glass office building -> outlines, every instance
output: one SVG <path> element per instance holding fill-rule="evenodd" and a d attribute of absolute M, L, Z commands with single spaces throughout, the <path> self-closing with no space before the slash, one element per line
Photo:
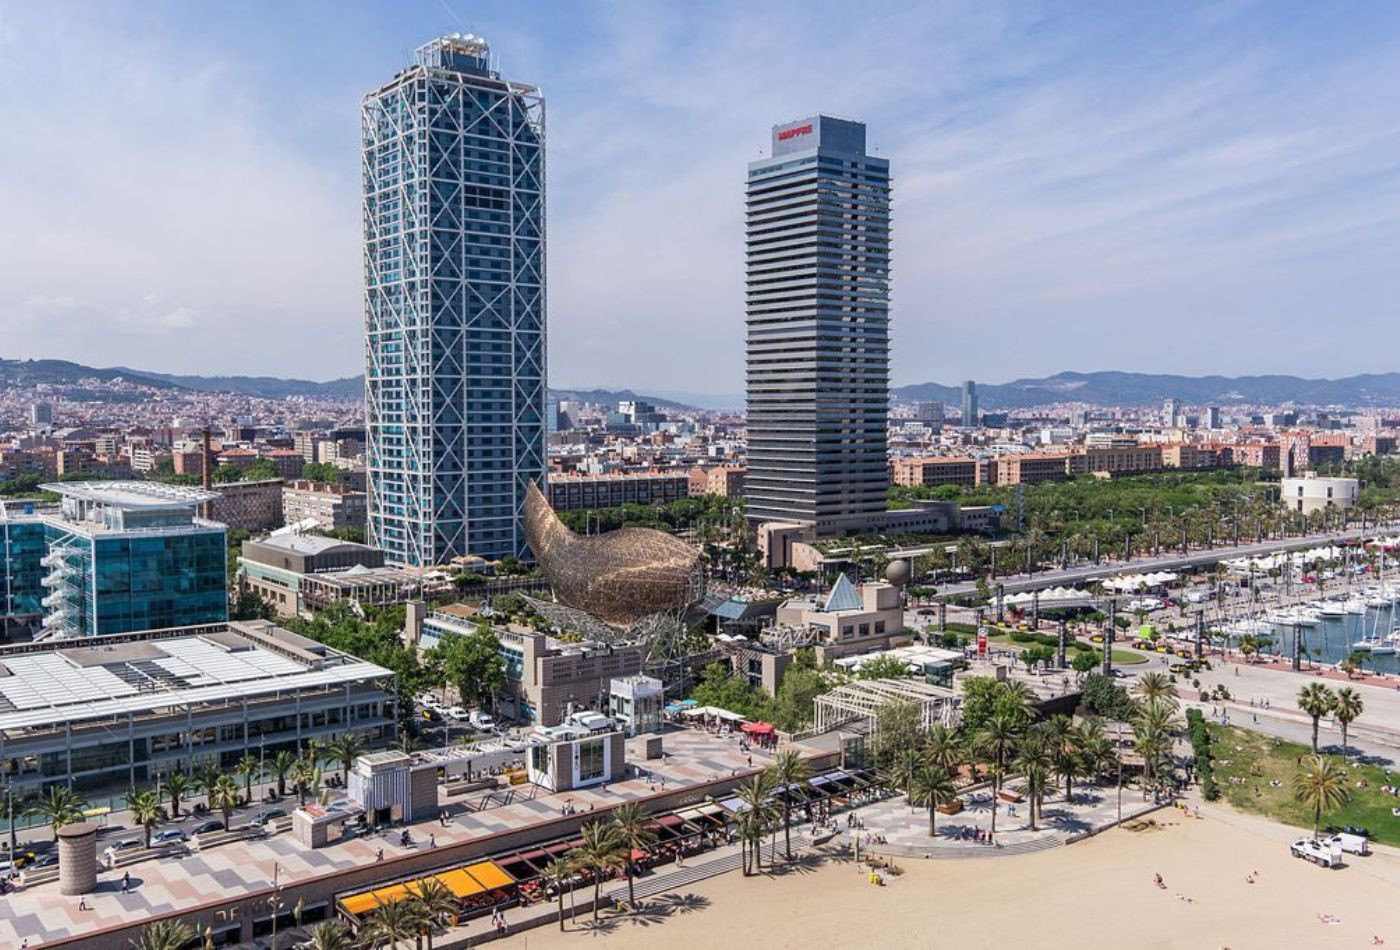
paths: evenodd
<path fill-rule="evenodd" d="M 38 623 L 40 640 L 113 634 L 227 620 L 226 527 L 195 517 L 198 506 L 216 497 L 213 493 L 147 482 L 69 482 L 42 486 L 61 497 L 59 507 L 9 507 L 1 517 L 6 621 Z"/>
<path fill-rule="evenodd" d="M 786 522 L 813 526 L 818 535 L 843 534 L 867 529 L 886 510 L 888 365 L 889 353 L 890 179 L 888 161 L 866 154 L 864 124 L 823 115 L 773 127 L 771 157 L 749 164 L 747 188 L 747 473 L 744 485 L 748 517 L 754 522 Z"/>
<path fill-rule="evenodd" d="M 369 537 L 393 565 L 435 565 L 469 553 L 491 558 L 526 554 L 522 515 L 527 484 L 544 484 L 545 457 L 544 104 L 536 88 L 503 79 L 492 66 L 488 44 L 476 36 L 439 37 L 418 50 L 414 64 L 365 97 L 362 107 Z"/>

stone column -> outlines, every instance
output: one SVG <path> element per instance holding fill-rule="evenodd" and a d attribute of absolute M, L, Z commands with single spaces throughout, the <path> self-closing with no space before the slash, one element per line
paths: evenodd
<path fill-rule="evenodd" d="M 71 896 L 89 893 L 95 890 L 97 873 L 96 841 L 98 828 L 95 824 L 88 822 L 79 822 L 66 825 L 58 829 L 59 881 L 61 894 Z"/>

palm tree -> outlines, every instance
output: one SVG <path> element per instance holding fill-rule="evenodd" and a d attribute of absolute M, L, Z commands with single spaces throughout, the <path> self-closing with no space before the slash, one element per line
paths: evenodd
<path fill-rule="evenodd" d="M 1072 780 L 1081 773 L 1082 764 L 1081 749 L 1081 732 L 1075 727 L 1072 718 L 1062 714 L 1056 714 L 1046 721 L 1043 732 L 1053 759 L 1054 772 L 1065 780 L 1065 797 L 1067 803 L 1072 801 Z"/>
<path fill-rule="evenodd" d="M 1001 781 L 1005 774 L 1005 766 L 1013 754 L 1015 746 L 1023 733 L 1023 721 L 1013 714 L 999 710 L 989 718 L 978 731 L 974 739 L 984 759 L 990 766 L 989 772 L 992 778 L 991 829 L 994 836 Z"/>
<path fill-rule="evenodd" d="M 1344 762 L 1347 756 L 1348 731 L 1350 723 L 1357 719 L 1364 711 L 1364 703 L 1361 696 L 1351 687 L 1342 687 L 1336 692 L 1333 707 L 1334 715 L 1340 725 L 1342 741 L 1342 754 Z"/>
<path fill-rule="evenodd" d="M 354 943 L 348 930 L 341 922 L 327 921 L 319 924 L 312 930 L 307 945 L 307 950 L 352 950 Z"/>
<path fill-rule="evenodd" d="M 636 852 L 644 852 L 655 845 L 657 838 L 651 819 L 636 802 L 628 802 L 615 809 L 612 815 L 612 823 L 617 835 L 622 842 L 624 853 L 623 865 L 627 879 L 629 899 L 629 904 L 635 911 L 636 905 L 634 883 L 635 867 L 632 856 Z"/>
<path fill-rule="evenodd" d="M 251 804 L 252 798 L 251 786 L 255 777 L 260 780 L 262 776 L 262 765 L 258 758 L 248 754 L 238 761 L 235 767 L 235 773 L 243 777 L 245 784 L 245 800 Z"/>
<path fill-rule="evenodd" d="M 1157 777 L 1161 769 L 1170 765 L 1174 729 L 1177 724 L 1175 706 L 1161 700 L 1142 705 L 1133 723 L 1136 739 L 1136 749 L 1144 758 L 1144 793 Z"/>
<path fill-rule="evenodd" d="M 327 751 L 331 758 L 340 763 L 342 770 L 342 781 L 348 781 L 348 772 L 355 759 L 364 753 L 367 748 L 365 741 L 359 733 L 346 732 L 336 736 L 327 746 Z"/>
<path fill-rule="evenodd" d="M 1314 838 L 1319 835 L 1321 814 L 1324 810 L 1329 811 L 1342 807 L 1350 800 L 1350 793 L 1347 787 L 1348 777 L 1346 769 L 1334 759 L 1315 754 L 1307 759 L 1293 778 L 1292 783 L 1295 800 L 1314 811 Z"/>
<path fill-rule="evenodd" d="M 214 807 L 207 797 L 224 773 L 218 768 L 211 764 L 206 764 L 200 768 L 195 778 L 195 785 L 206 794 L 206 807 L 211 809 Z"/>
<path fill-rule="evenodd" d="M 958 796 L 949 771 L 936 763 L 926 762 L 913 773 L 908 792 L 911 803 L 919 807 L 927 807 L 929 822 L 929 837 L 936 837 L 936 811 L 938 807 L 953 801 Z"/>
<path fill-rule="evenodd" d="M 1178 696 L 1177 688 L 1166 673 L 1160 672 L 1148 672 L 1139 676 L 1132 689 L 1132 693 L 1140 702 L 1149 703 L 1160 701 L 1170 701 L 1175 702 Z"/>
<path fill-rule="evenodd" d="M 624 862 L 624 846 L 613 824 L 603 821 L 595 821 L 580 827 L 582 843 L 569 852 L 570 860 L 577 866 L 588 869 L 594 880 L 594 898 L 592 912 L 593 921 L 597 923 L 601 898 L 601 882 L 606 872 L 619 866 Z"/>
<path fill-rule="evenodd" d="M 437 878 L 429 878 L 419 883 L 416 901 L 424 927 L 427 945 L 427 950 L 433 950 L 434 931 L 451 925 L 460 911 L 460 904 L 455 894 Z"/>
<path fill-rule="evenodd" d="M 303 758 L 296 761 L 292 768 L 292 779 L 299 798 L 299 805 L 305 806 L 308 793 L 314 788 L 319 786 L 321 778 L 321 769 L 309 758 Z"/>
<path fill-rule="evenodd" d="M 129 942 L 134 950 L 184 950 L 197 936 L 196 931 L 189 925 L 177 919 L 167 919 L 153 922 L 144 926 L 139 937 Z"/>
<path fill-rule="evenodd" d="M 752 848 L 755 863 L 758 868 L 762 869 L 761 844 L 764 835 L 777 818 L 777 810 L 773 801 L 776 784 L 772 773 L 766 769 L 740 786 L 737 794 L 746 811 L 749 821 L 745 827 L 750 834 L 745 839 Z"/>
<path fill-rule="evenodd" d="M 558 922 L 561 932 L 565 930 L 564 915 L 564 898 L 566 886 L 571 883 L 575 872 L 572 862 L 561 858 L 555 858 L 545 869 L 544 876 L 547 883 L 555 888 L 558 904 Z"/>
<path fill-rule="evenodd" d="M 130 791 L 125 798 L 126 807 L 131 813 L 133 821 L 144 829 L 144 846 L 149 850 L 151 843 L 152 828 L 159 823 L 164 816 L 164 811 L 160 800 L 153 790 L 145 789 Z"/>
<path fill-rule="evenodd" d="M 238 806 L 240 802 L 240 790 L 236 780 L 230 775 L 222 774 L 207 791 L 208 795 L 209 806 L 222 812 L 225 829 L 229 827 L 233 812 Z"/>
<path fill-rule="evenodd" d="M 288 775 L 296 765 L 298 760 L 296 756 L 286 749 L 277 753 L 271 764 L 271 770 L 277 779 L 277 790 L 279 798 L 286 794 L 286 783 Z"/>
<path fill-rule="evenodd" d="M 1032 720 L 1039 701 L 1037 696 L 1027 683 L 1020 681 L 1011 681 L 1003 684 L 1002 694 L 998 699 L 997 708 L 1008 712 L 1023 725 Z"/>
<path fill-rule="evenodd" d="M 1298 693 L 1298 703 L 1301 710 L 1311 717 L 1312 723 L 1311 745 L 1313 754 L 1318 754 L 1318 740 L 1320 719 L 1334 708 L 1336 696 L 1329 688 L 1320 683 L 1309 683 Z"/>
<path fill-rule="evenodd" d="M 423 744 L 416 734 L 406 731 L 399 736 L 394 746 L 397 751 L 409 754 L 419 751 L 423 748 Z"/>
<path fill-rule="evenodd" d="M 56 841 L 59 828 L 80 820 L 88 804 L 82 795 L 65 786 L 53 785 L 48 788 L 44 796 L 29 809 L 29 814 L 44 815 L 51 827 Z"/>
<path fill-rule="evenodd" d="M 171 806 L 170 813 L 172 818 L 180 818 L 180 806 L 184 795 L 191 789 L 191 780 L 181 772 L 175 771 L 164 779 L 164 790 L 170 801 Z"/>
<path fill-rule="evenodd" d="M 783 790 L 781 797 L 782 820 L 784 825 L 785 857 L 790 861 L 792 857 L 790 837 L 791 813 L 791 804 L 796 788 L 805 784 L 812 776 L 811 767 L 798 751 L 790 748 L 779 752 L 765 770 L 772 773 L 774 785 Z"/>
<path fill-rule="evenodd" d="M 931 727 L 926 735 L 923 748 L 925 760 L 931 764 L 941 768 L 951 774 L 961 762 L 964 754 L 963 742 L 956 730 L 940 723 Z"/>
<path fill-rule="evenodd" d="M 1055 758 L 1050 742 L 1042 731 L 1033 730 L 1020 743 L 1013 764 L 1014 768 L 1026 776 L 1029 801 L 1030 831 L 1037 831 L 1036 820 L 1045 788 L 1052 770 L 1055 766 Z"/>
<path fill-rule="evenodd" d="M 1081 762 L 1086 777 L 1098 777 L 1117 757 L 1117 750 L 1113 742 L 1104 734 L 1101 720 L 1092 717 L 1080 723 L 1078 744 Z"/>
<path fill-rule="evenodd" d="M 367 919 L 360 932 L 362 942 L 373 948 L 387 947 L 396 948 L 400 942 L 415 941 L 420 932 L 420 911 L 413 901 L 393 901 L 386 903 L 377 898 L 378 906 Z"/>

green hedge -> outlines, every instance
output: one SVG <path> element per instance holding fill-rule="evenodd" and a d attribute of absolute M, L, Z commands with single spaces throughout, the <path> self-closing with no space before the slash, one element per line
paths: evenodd
<path fill-rule="evenodd" d="M 1206 726 L 1204 717 L 1199 709 L 1189 708 L 1186 713 L 1189 734 L 1195 758 L 1196 770 L 1202 789 L 1203 797 L 1210 802 L 1220 798 L 1220 790 L 1214 778 L 1209 748 L 1211 738 Z"/>

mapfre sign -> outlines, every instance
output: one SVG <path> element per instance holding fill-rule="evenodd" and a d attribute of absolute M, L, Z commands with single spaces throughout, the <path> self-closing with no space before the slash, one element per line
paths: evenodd
<path fill-rule="evenodd" d="M 809 123 L 804 125 L 782 130 L 777 133 L 777 137 L 778 141 L 786 141 L 799 136 L 813 133 L 813 125 Z"/>

